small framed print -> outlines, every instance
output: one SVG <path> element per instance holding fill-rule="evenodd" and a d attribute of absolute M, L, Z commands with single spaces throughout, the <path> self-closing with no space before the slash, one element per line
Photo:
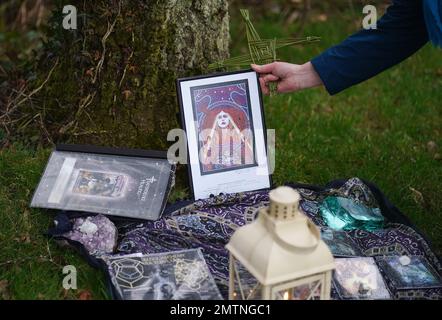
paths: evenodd
<path fill-rule="evenodd" d="M 120 149 L 92 146 L 70 145 L 58 145 L 50 157 L 45 170 L 31 202 L 31 207 L 98 213 L 123 217 L 150 220 L 155 220 L 160 217 L 165 207 L 170 190 L 173 184 L 175 171 L 175 165 L 168 162 L 166 152 L 129 149 Z"/>
<path fill-rule="evenodd" d="M 208 198 L 211 194 L 242 192 L 270 188 L 271 180 L 267 157 L 266 132 L 261 93 L 257 73 L 251 70 L 241 71 L 178 79 L 177 84 L 178 97 L 181 114 L 182 125 L 187 135 L 188 159 L 189 174 L 192 188 L 195 199 L 201 199 Z"/>
<path fill-rule="evenodd" d="M 104 256 L 103 259 L 106 263 L 107 269 L 110 276 L 112 291 L 116 298 L 124 300 L 223 300 L 216 283 L 209 270 L 200 248 L 175 251 L 144 254 L 138 253 L 123 255 L 112 255 Z"/>
<path fill-rule="evenodd" d="M 390 293 L 373 257 L 355 257 L 353 258 L 339 258 L 335 259 L 336 268 L 333 274 L 333 284 L 337 291 L 341 299 L 370 300 L 387 299 L 391 299 Z"/>
<path fill-rule="evenodd" d="M 414 289 L 433 288 L 442 287 L 442 279 L 424 256 L 415 256 L 405 257 L 408 263 L 401 263 L 401 257 L 397 256 L 381 256 L 376 258 L 376 261 L 386 275 L 387 278 L 391 281 L 395 288 L 400 289 Z"/>
<path fill-rule="evenodd" d="M 364 256 L 361 250 L 355 241 L 344 231 L 338 230 L 334 230 L 330 228 L 321 228 L 321 237 L 324 242 L 328 245 L 334 257 L 351 257 Z"/>

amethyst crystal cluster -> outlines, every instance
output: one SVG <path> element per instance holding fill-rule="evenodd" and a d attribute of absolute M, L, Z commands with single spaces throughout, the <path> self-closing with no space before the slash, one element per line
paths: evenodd
<path fill-rule="evenodd" d="M 118 234 L 117 229 L 113 223 L 109 219 L 103 215 L 96 215 L 87 217 L 77 218 L 73 220 L 73 226 L 72 230 L 64 234 L 63 236 L 71 240 L 79 242 L 87 249 L 90 254 L 96 256 L 113 252 L 117 244 L 117 236 Z"/>

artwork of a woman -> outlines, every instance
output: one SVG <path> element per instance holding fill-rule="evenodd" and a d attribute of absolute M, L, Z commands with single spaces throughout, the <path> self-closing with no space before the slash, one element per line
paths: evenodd
<path fill-rule="evenodd" d="M 202 172 L 205 173 L 236 168 L 253 165 L 255 163 L 254 154 L 254 145 L 253 134 L 248 106 L 248 101 L 246 93 L 246 88 L 244 84 L 237 84 L 220 87 L 203 89 L 196 92 L 196 111 L 199 129 L 200 159 Z"/>
<path fill-rule="evenodd" d="M 220 111 L 215 118 L 211 131 L 206 130 L 201 132 L 201 140 L 203 141 L 202 156 L 201 161 L 206 170 L 213 170 L 229 168 L 253 163 L 253 147 L 251 144 L 251 130 L 241 130 L 229 114 L 223 111 Z"/>

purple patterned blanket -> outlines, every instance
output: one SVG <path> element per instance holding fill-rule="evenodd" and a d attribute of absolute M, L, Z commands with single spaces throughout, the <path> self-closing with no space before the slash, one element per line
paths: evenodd
<path fill-rule="evenodd" d="M 259 208 L 268 204 L 268 191 L 258 191 L 238 194 L 222 195 L 180 206 L 175 205 L 176 209 L 165 213 L 161 219 L 153 222 L 135 223 L 116 223 L 119 230 L 119 240 L 116 254 L 124 254 L 140 252 L 145 253 L 154 253 L 191 248 L 202 248 L 207 264 L 217 283 L 222 294 L 226 297 L 228 286 L 228 257 L 225 245 L 236 228 L 254 220 Z M 399 256 L 422 256 L 437 271 L 439 279 L 442 272 L 442 267 L 438 258 L 432 251 L 426 240 L 410 226 L 391 220 L 386 214 L 387 222 L 383 228 L 375 231 L 356 230 L 346 231 L 347 235 L 357 244 L 363 257 Z M 331 195 L 350 198 L 358 202 L 371 207 L 379 207 L 383 209 L 373 191 L 369 186 L 356 177 L 347 181 L 337 188 L 327 188 L 320 190 L 314 190 L 306 188 L 297 188 L 302 197 L 301 208 L 319 227 L 326 227 L 319 213 L 319 205 L 324 198 Z M 442 299 L 442 288 L 428 288 L 416 286 L 412 288 L 398 288 L 395 282 L 384 275 L 384 270 L 380 269 L 393 299 Z M 338 293 L 333 289 L 331 298 L 340 299 Z"/>

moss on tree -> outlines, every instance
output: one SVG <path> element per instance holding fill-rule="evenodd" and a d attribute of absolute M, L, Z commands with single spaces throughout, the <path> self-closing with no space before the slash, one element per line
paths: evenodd
<path fill-rule="evenodd" d="M 45 79 L 52 67 L 53 71 L 47 82 L 35 96 L 20 107 L 20 114 L 25 115 L 16 127 L 24 136 L 41 135 L 55 142 L 91 143 L 95 144 L 147 148 L 164 148 L 167 144 L 166 138 L 168 130 L 180 126 L 177 116 L 178 109 L 176 98 L 175 80 L 180 77 L 204 73 L 208 64 L 227 57 L 229 37 L 227 0 L 168 0 L 160 1 L 138 0 L 105 0 L 87 1 L 71 0 L 58 2 L 47 31 L 47 41 L 36 68 L 39 84 Z M 78 12 L 78 30 L 64 30 L 62 26 L 62 8 L 64 4 L 76 5 Z"/>

